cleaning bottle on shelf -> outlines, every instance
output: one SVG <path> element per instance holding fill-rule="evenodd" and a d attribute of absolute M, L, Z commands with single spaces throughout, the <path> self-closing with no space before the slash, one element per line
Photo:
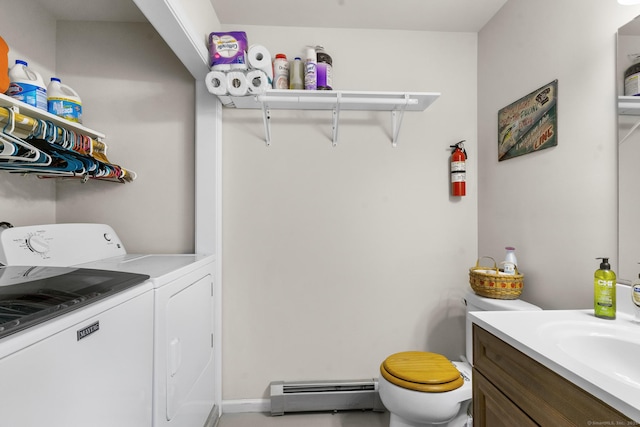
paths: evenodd
<path fill-rule="evenodd" d="M 272 85 L 274 89 L 289 89 L 289 63 L 285 54 L 281 53 L 277 53 L 275 58 L 273 62 L 273 71 L 274 75 Z"/>
<path fill-rule="evenodd" d="M 6 94 L 11 97 L 32 106 L 47 111 L 47 99 L 46 88 L 43 79 L 39 73 L 29 68 L 27 62 L 22 60 L 16 60 L 14 65 L 9 71 L 10 84 Z"/>
<path fill-rule="evenodd" d="M 8 68 L 9 70 L 8 61 L 8 56 L 9 48 L 7 44 L 4 39 L 0 36 L 0 92 L 5 93 L 9 87 L 10 81 L 8 74 Z"/>
<path fill-rule="evenodd" d="M 294 61 L 290 65 L 289 74 L 289 89 L 299 90 L 304 89 L 304 68 L 300 57 L 295 57 Z"/>
<path fill-rule="evenodd" d="M 333 90 L 333 72 L 332 59 L 330 55 L 325 52 L 323 46 L 316 46 L 317 70 L 317 90 Z"/>
<path fill-rule="evenodd" d="M 616 319 L 616 275 L 611 269 L 608 258 L 604 257 L 595 259 L 602 259 L 599 269 L 595 271 L 594 278 L 594 312 L 596 317 L 607 319 Z"/>
<path fill-rule="evenodd" d="M 304 72 L 304 81 L 306 90 L 317 90 L 317 66 L 316 51 L 314 47 L 306 47 L 306 54 Z"/>
<path fill-rule="evenodd" d="M 62 84 L 60 79 L 56 77 L 52 77 L 47 89 L 48 112 L 73 122 L 82 123 L 82 104 L 79 95 L 70 87 L 64 84 Z"/>
<path fill-rule="evenodd" d="M 516 273 L 517 261 L 515 253 L 515 248 L 510 246 L 505 248 L 506 252 L 505 259 L 502 264 L 503 264 L 504 273 L 506 274 L 515 275 Z"/>

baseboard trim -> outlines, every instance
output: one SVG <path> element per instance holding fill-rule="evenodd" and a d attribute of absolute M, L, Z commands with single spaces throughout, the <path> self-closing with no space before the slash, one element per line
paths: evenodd
<path fill-rule="evenodd" d="M 220 415 L 219 413 L 219 409 L 218 405 L 214 405 L 204 425 L 204 427 L 217 427 L 219 422 Z"/>
<path fill-rule="evenodd" d="M 268 414 L 271 410 L 270 399 L 242 399 L 240 400 L 223 400 L 222 405 L 222 412 L 223 414 L 264 412 Z"/>

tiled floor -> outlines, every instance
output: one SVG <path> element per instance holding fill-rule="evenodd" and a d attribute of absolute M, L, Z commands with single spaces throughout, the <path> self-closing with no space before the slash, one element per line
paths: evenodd
<path fill-rule="evenodd" d="M 354 411 L 352 412 L 326 413 L 300 414 L 287 414 L 283 416 L 277 416 L 273 417 L 269 414 L 261 413 L 225 414 L 221 417 L 218 427 L 388 427 L 389 419 L 388 413 Z"/>

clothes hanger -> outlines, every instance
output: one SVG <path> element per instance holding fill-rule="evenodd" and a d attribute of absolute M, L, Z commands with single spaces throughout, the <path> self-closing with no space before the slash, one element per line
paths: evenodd
<path fill-rule="evenodd" d="M 3 154 L 0 159 L 11 162 L 11 167 L 19 165 L 23 162 L 30 164 L 34 164 L 38 163 L 45 166 L 51 162 L 51 158 L 45 153 L 14 134 L 15 126 L 15 111 L 10 108 L 4 107 L 8 112 L 8 117 L 7 122 L 0 133 L 0 139 L 4 145 L 12 145 L 14 149 L 12 154 Z"/>
<path fill-rule="evenodd" d="M 5 141 L 4 139 L 0 138 L 0 159 L 11 156 L 15 153 L 17 152 L 17 148 L 14 144 L 9 141 Z"/>
<path fill-rule="evenodd" d="M 14 110 L 7 108 L 9 112 L 9 117 L 5 126 L 0 133 L 0 168 L 14 173 L 33 173 L 43 178 L 66 177 L 79 177 L 85 180 L 89 178 L 108 179 L 116 180 L 120 182 L 131 181 L 135 178 L 135 173 L 126 170 L 117 165 L 111 164 L 106 155 L 106 144 L 58 125 L 51 121 L 31 118 L 34 122 L 33 127 L 24 139 L 14 133 L 16 121 Z"/>
<path fill-rule="evenodd" d="M 12 156 L 11 160 L 0 164 L 0 168 L 14 172 L 25 173 L 34 173 L 41 174 L 45 172 L 50 175 L 61 176 L 73 176 L 77 173 L 84 172 L 84 168 L 81 162 L 62 154 L 45 140 L 29 137 L 26 141 L 13 134 L 15 126 L 15 118 L 13 110 L 9 109 L 9 118 L 7 123 L 0 134 L 0 138 L 8 139 L 11 142 L 19 146 L 18 155 Z M 53 124 L 49 125 L 43 121 L 35 119 L 36 125 L 30 134 L 46 135 L 57 130 Z M 36 155 L 28 158 L 28 154 Z"/>

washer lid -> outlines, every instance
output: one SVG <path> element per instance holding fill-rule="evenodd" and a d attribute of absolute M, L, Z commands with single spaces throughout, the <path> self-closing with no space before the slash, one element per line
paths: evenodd
<path fill-rule="evenodd" d="M 137 285 L 149 279 L 148 275 L 120 272 L 67 267 L 27 266 L 0 266 L 0 339 L 14 333 L 83 307 Z"/>
<path fill-rule="evenodd" d="M 463 385 L 464 381 L 456 367 L 444 356 L 436 353 L 415 351 L 407 351 L 394 354 L 388 357 L 383 363 L 381 367 L 381 374 L 390 382 L 401 387 L 419 391 L 430 392 L 443 392 L 453 390 Z"/>

